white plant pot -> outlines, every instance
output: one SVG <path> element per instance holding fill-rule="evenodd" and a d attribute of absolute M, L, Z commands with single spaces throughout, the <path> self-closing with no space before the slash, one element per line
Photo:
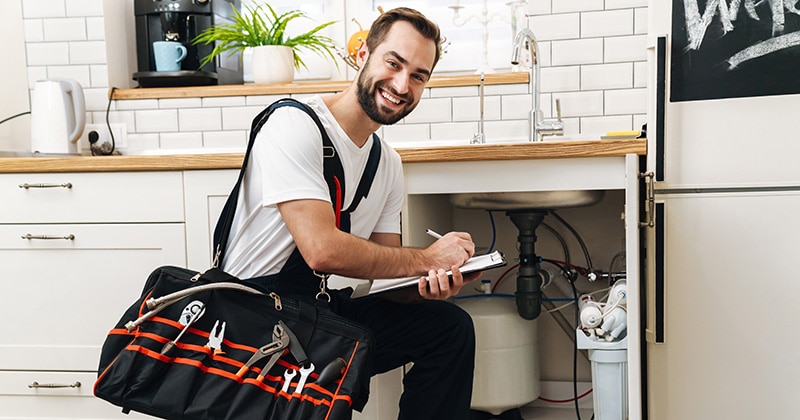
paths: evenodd
<path fill-rule="evenodd" d="M 293 51 L 290 47 L 284 46 L 270 46 L 254 47 L 252 53 L 252 71 L 253 81 L 257 84 L 286 83 L 291 83 L 294 78 L 294 66 Z"/>

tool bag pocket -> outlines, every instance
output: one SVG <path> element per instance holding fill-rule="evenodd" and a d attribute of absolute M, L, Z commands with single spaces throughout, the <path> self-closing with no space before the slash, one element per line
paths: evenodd
<path fill-rule="evenodd" d="M 169 419 L 350 419 L 353 409 L 360 411 L 367 402 L 374 343 L 369 330 L 322 307 L 277 295 L 245 283 L 216 269 L 201 273 L 175 267 L 160 267 L 151 274 L 140 299 L 133 304 L 109 333 L 103 346 L 94 392 L 96 396 L 121 407 L 124 412 L 134 411 Z"/>

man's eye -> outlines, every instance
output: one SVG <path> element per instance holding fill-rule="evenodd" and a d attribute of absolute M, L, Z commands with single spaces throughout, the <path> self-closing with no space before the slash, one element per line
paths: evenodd
<path fill-rule="evenodd" d="M 395 62 L 390 60 L 391 61 L 387 61 L 387 64 L 392 67 L 395 68 L 399 67 L 397 66 L 399 65 Z"/>

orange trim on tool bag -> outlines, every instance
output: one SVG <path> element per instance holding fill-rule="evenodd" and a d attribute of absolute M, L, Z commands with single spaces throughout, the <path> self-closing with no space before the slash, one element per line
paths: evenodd
<path fill-rule="evenodd" d="M 124 349 L 136 352 L 164 363 L 176 363 L 195 367 L 206 373 L 224 377 L 239 383 L 250 383 L 276 395 L 280 394 L 281 392 L 252 377 L 241 379 L 234 373 L 218 368 L 208 366 L 197 360 L 180 357 L 171 358 L 160 353 L 138 344 L 131 343 Z M 333 400 L 342 400 L 347 401 L 349 405 L 352 405 L 352 399 L 348 396 L 339 396 L 327 390 L 312 383 L 305 385 L 311 388 Z M 330 405 L 329 401 L 322 399 L 315 399 L 308 396 L 303 396 L 303 400 L 307 400 L 317 405 Z M 272 382 L 280 382 L 284 377 L 267 374 L 263 377 Z M 279 364 L 291 369 L 299 369 L 299 366 L 281 360 L 277 360 Z M 235 367 L 240 367 L 245 364 L 229 358 L 224 358 L 231 362 L 229 364 Z M 194 345 L 185 345 L 181 343 L 176 343 L 177 346 L 181 348 L 193 347 L 208 350 L 203 347 Z M 262 373 L 260 369 L 252 366 L 249 370 L 255 372 L 258 376 Z M 320 375 L 313 373 L 308 378 L 314 380 Z M 341 387 L 341 380 L 338 385 Z"/>
<path fill-rule="evenodd" d="M 130 345 L 125 348 L 128 350 L 138 352 L 148 357 L 155 359 L 164 363 L 173 363 L 191 366 L 199 369 L 205 373 L 221 376 L 239 383 L 239 379 L 235 374 L 219 368 L 211 367 L 207 366 L 200 361 L 179 357 L 173 358 L 163 355 L 158 352 L 149 349 L 140 345 Z"/>
<path fill-rule="evenodd" d="M 264 391 L 272 394 L 277 397 L 281 397 L 287 400 L 297 399 L 308 402 L 316 406 L 325 405 L 323 406 L 330 407 L 333 402 L 325 399 L 313 398 L 307 395 L 301 395 L 285 392 L 269 385 L 262 381 L 259 381 L 254 378 L 247 378 L 242 382 L 258 387 Z M 296 386 L 296 382 L 290 382 L 295 386 Z M 279 379 L 277 382 L 282 383 Z"/>
<path fill-rule="evenodd" d="M 146 308 L 146 304 L 147 300 L 152 296 L 153 291 L 152 289 L 142 298 L 142 302 L 139 308 L 138 314 L 140 318 L 144 313 L 144 309 Z"/>
<path fill-rule="evenodd" d="M 343 199 L 342 194 L 341 184 L 338 177 L 334 176 L 333 178 L 336 186 L 336 200 L 334 208 L 335 210 L 335 215 L 336 225 L 338 229 L 341 225 L 341 213 L 342 203 Z"/>
<path fill-rule="evenodd" d="M 259 348 L 232 342 L 226 339 L 223 339 L 223 344 L 228 347 L 234 349 L 247 351 L 252 353 L 256 352 Z M 171 326 L 180 330 L 185 327 L 183 325 L 173 320 L 157 316 L 155 316 L 148 321 L 150 322 L 155 322 Z M 189 328 L 188 332 L 201 337 L 207 338 L 209 337 L 209 333 L 205 331 L 193 328 Z"/>
<path fill-rule="evenodd" d="M 119 352 L 115 357 L 98 376 L 98 377 L 93 386 L 93 394 L 96 395 L 96 390 L 99 383 L 104 377 L 105 375 L 109 370 L 118 360 L 122 353 L 123 352 Z M 131 340 L 131 344 L 135 339 L 135 338 Z"/>
<path fill-rule="evenodd" d="M 155 322 L 163 324 L 174 327 L 175 328 L 180 330 L 184 328 L 186 326 L 176 321 L 166 318 L 158 316 L 154 316 L 148 320 L 151 322 Z"/>
<path fill-rule="evenodd" d="M 247 378 L 242 381 L 243 384 L 249 384 L 258 387 L 264 391 L 272 394 L 277 397 L 279 396 L 287 400 L 298 399 L 302 401 L 306 401 L 316 406 L 323 405 L 329 407 L 332 405 L 332 400 L 330 401 L 325 399 L 313 398 L 307 395 L 300 395 L 283 391 L 266 384 L 264 381 L 260 381 L 255 378 Z M 281 384 L 281 378 L 272 381 Z M 291 382 L 292 385 L 296 386 L 296 382 Z M 326 395 L 330 395 L 330 393 L 326 391 Z"/>
<path fill-rule="evenodd" d="M 342 374 L 341 379 L 335 391 L 334 400 L 346 400 L 351 407 L 352 405 L 352 399 L 348 396 L 343 396 L 339 395 L 341 388 L 345 378 L 349 372 L 351 365 L 359 347 L 361 341 L 356 341 L 356 343 L 351 354 L 350 359 L 347 363 L 346 366 L 345 372 Z M 330 410 L 326 416 L 326 420 L 330 415 Z"/>
<path fill-rule="evenodd" d="M 141 331 L 136 334 L 137 339 L 138 338 L 147 338 L 160 343 L 166 343 L 172 340 L 157 334 L 153 333 L 141 332 Z"/>

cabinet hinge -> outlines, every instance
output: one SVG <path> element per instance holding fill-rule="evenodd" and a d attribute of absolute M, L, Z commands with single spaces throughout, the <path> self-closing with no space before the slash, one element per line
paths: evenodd
<path fill-rule="evenodd" d="M 654 185 L 655 175 L 653 171 L 638 174 L 639 179 L 645 179 L 646 196 L 647 204 L 647 221 L 639 223 L 639 227 L 649 227 L 651 228 L 655 226 L 655 189 Z"/>

